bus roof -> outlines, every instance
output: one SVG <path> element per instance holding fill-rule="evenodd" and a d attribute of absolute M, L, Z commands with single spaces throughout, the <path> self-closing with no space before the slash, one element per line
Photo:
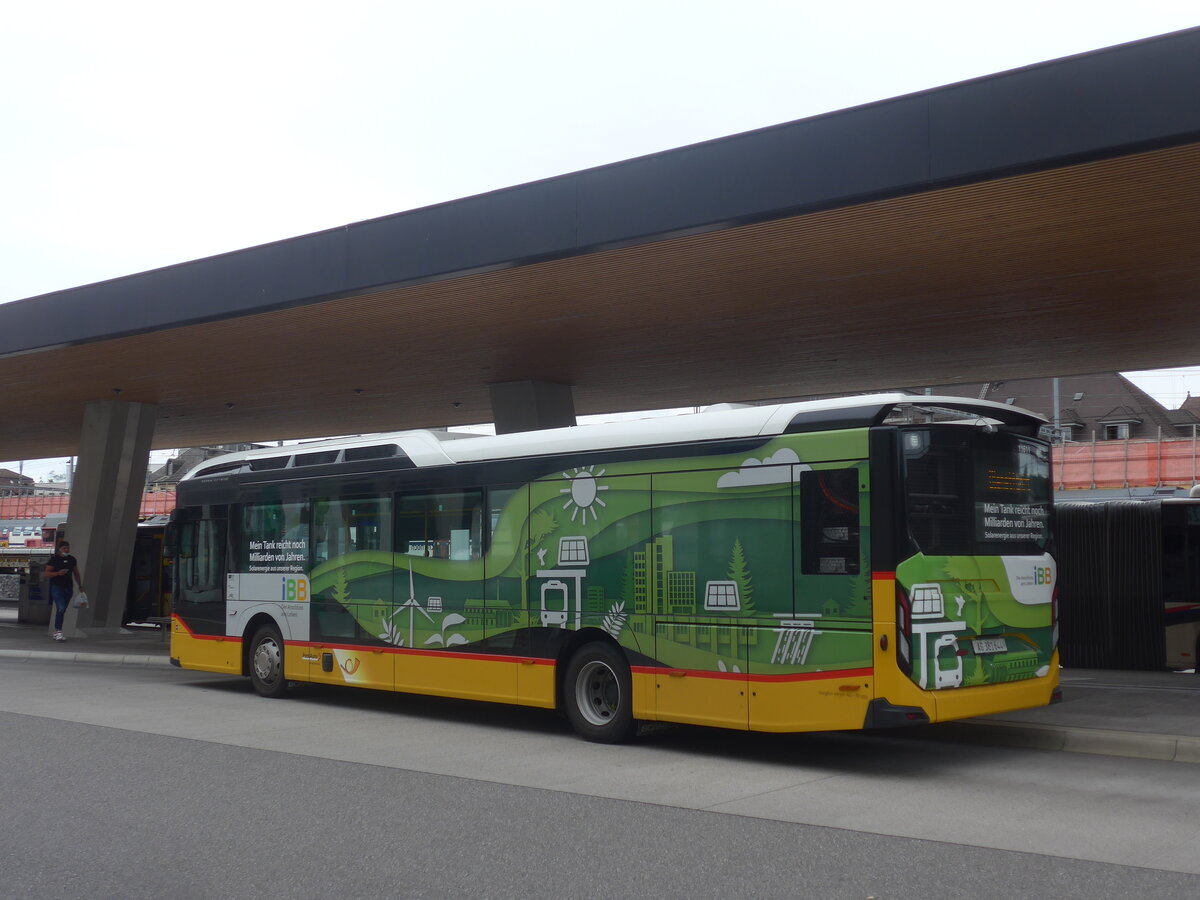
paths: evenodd
<path fill-rule="evenodd" d="M 910 410 L 940 412 L 945 419 L 981 424 L 1000 424 L 1032 434 L 1047 420 L 1037 414 L 1011 405 L 960 397 L 888 393 L 759 406 L 733 407 L 722 404 L 698 413 L 645 418 L 499 435 L 477 435 L 426 430 L 416 430 L 313 441 L 286 447 L 266 448 L 233 453 L 207 460 L 183 476 L 183 481 L 250 469 L 256 471 L 344 461 L 406 457 L 416 468 L 514 458 L 726 439 L 773 436 L 783 434 L 868 427 L 885 423 L 889 416 Z"/>

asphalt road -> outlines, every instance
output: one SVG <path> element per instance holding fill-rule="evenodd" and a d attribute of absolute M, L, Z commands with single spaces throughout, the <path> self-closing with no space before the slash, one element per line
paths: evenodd
<path fill-rule="evenodd" d="M 306 687 L 284 702 L 260 700 L 239 680 L 164 669 L 0 661 L 0 897 L 80 897 L 695 897 L 1181 897 L 1200 889 L 1200 789 L 1179 764 L 929 742 L 875 735 L 771 736 L 664 727 L 623 748 L 586 744 L 549 713 L 442 700 Z"/>

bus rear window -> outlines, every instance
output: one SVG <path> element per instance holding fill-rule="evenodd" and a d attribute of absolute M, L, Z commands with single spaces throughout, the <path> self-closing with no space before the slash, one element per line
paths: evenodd
<path fill-rule="evenodd" d="M 1049 449 L 1045 443 L 1010 435 L 949 427 L 905 430 L 901 435 L 904 463 L 905 507 L 909 537 L 926 555 L 989 555 L 1041 553 L 1048 543 L 1051 496 Z"/>

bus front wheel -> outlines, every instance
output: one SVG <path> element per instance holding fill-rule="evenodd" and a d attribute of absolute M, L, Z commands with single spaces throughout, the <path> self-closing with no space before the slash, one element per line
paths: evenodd
<path fill-rule="evenodd" d="M 287 681 L 284 677 L 283 662 L 283 641 L 277 628 L 273 625 L 264 625 L 255 632 L 250 648 L 249 659 L 250 677 L 254 688 L 261 696 L 269 698 L 281 698 L 287 691 Z"/>
<path fill-rule="evenodd" d="M 628 739 L 634 733 L 635 723 L 632 714 L 632 688 L 629 667 L 620 651 L 613 646 L 602 642 L 592 642 L 580 648 L 572 658 L 566 672 L 563 688 L 566 713 L 573 727 L 580 736 L 589 741 L 604 743 L 617 743 Z"/>

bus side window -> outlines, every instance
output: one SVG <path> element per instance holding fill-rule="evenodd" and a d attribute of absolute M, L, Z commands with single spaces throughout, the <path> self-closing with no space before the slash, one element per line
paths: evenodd
<path fill-rule="evenodd" d="M 480 489 L 458 492 L 443 492 L 402 496 L 397 499 L 396 520 L 396 552 L 407 555 L 456 560 L 480 559 L 482 553 L 483 493 Z"/>
<path fill-rule="evenodd" d="M 488 488 L 488 511 L 484 536 L 485 540 L 485 550 L 490 549 L 500 523 L 502 514 L 519 490 L 515 487 Z M 523 522 L 528 513 L 527 506 L 519 513 Z"/>
<path fill-rule="evenodd" d="M 801 573 L 807 575 L 857 575 L 860 571 L 860 538 L 858 474 L 854 468 L 803 471 L 801 477 Z"/>
<path fill-rule="evenodd" d="M 314 503 L 313 526 L 313 561 L 315 565 L 348 553 L 367 550 L 379 550 L 390 547 L 391 511 L 390 499 L 371 498 L 350 500 L 319 500 Z"/>
<path fill-rule="evenodd" d="M 218 603 L 224 600 L 223 584 L 225 556 L 225 522 L 221 520 L 199 520 L 180 524 L 179 546 L 180 552 L 177 569 L 179 592 L 179 602 L 185 606 L 192 604 Z"/>

